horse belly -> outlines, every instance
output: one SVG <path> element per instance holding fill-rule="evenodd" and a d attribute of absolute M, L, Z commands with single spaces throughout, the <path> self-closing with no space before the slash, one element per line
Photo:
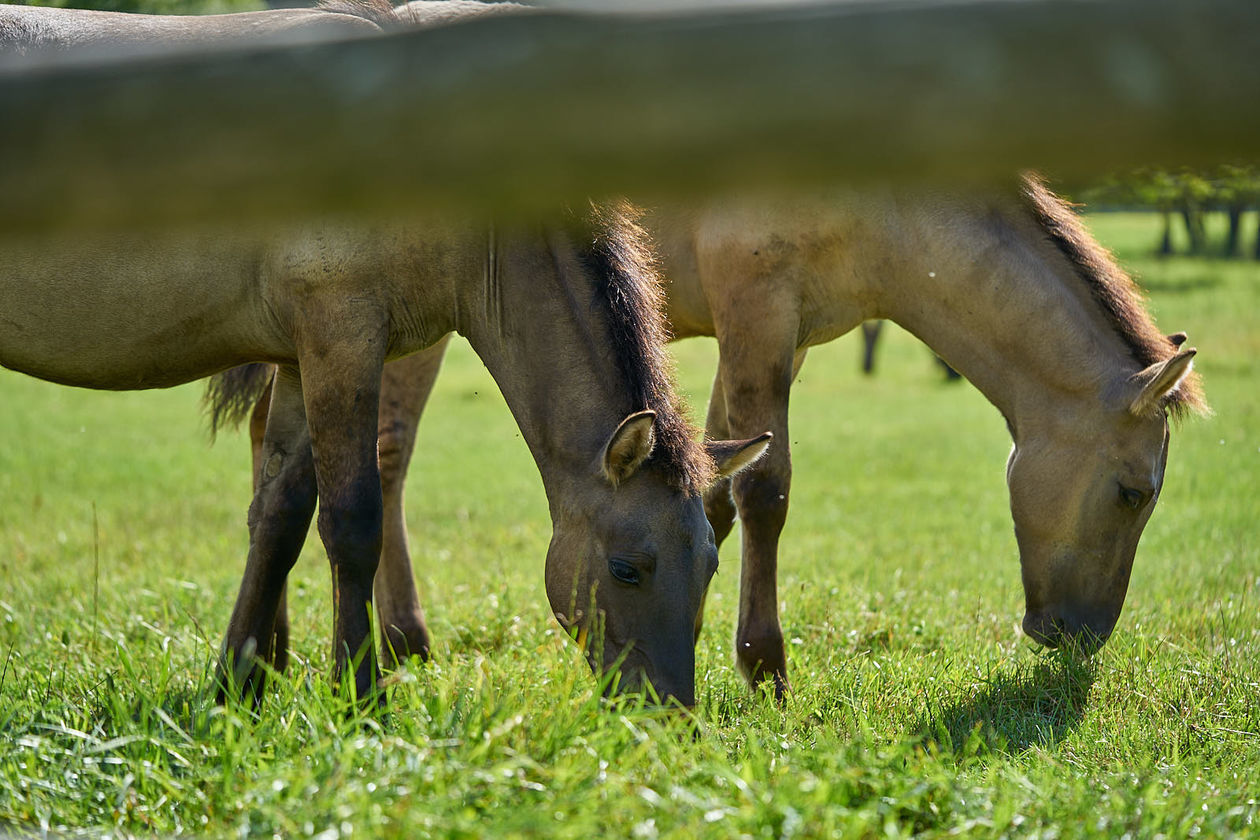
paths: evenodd
<path fill-rule="evenodd" d="M 176 386 L 210 374 L 246 359 L 228 355 L 176 330 L 156 333 L 137 329 L 134 323 L 101 319 L 95 321 L 89 330 L 77 329 L 75 324 L 46 319 L 31 329 L 6 319 L 0 337 L 0 364 L 9 369 L 59 384 L 110 390 L 135 390 Z"/>
<path fill-rule="evenodd" d="M 250 304 L 249 260 L 212 259 L 209 253 L 163 253 L 152 247 L 132 249 L 121 247 L 82 250 L 60 249 L 51 258 L 28 250 L 0 248 L 0 365 L 49 381 L 89 388 L 120 390 L 167 387 L 186 382 L 262 355 L 265 348 L 249 338 L 259 332 L 249 328 L 257 304 Z"/>

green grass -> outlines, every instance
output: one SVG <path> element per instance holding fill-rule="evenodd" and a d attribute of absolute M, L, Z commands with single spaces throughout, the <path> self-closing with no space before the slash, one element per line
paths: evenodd
<path fill-rule="evenodd" d="M 1108 215 L 1090 221 L 1144 281 L 1161 327 L 1189 330 L 1216 416 L 1175 430 L 1163 499 L 1143 537 L 1121 625 L 1104 650 L 1086 665 L 1042 653 L 1016 633 L 1023 600 L 1002 472 L 1009 443 L 1001 418 L 968 384 L 946 385 L 923 346 L 890 327 L 874 379 L 858 375 L 859 339 L 853 335 L 812 352 L 793 394 L 794 503 L 781 557 L 781 601 L 795 691 L 784 708 L 746 690 L 730 661 L 738 572 L 737 540 L 725 545 L 699 649 L 699 736 L 632 703 L 602 704 L 587 669 L 549 616 L 541 571 L 549 529 L 541 483 L 499 395 L 467 346 L 454 347 L 426 418 L 407 493 L 416 569 L 436 643 L 434 662 L 397 674 L 386 717 L 361 718 L 327 687 L 331 619 L 327 562 L 312 539 L 291 587 L 296 661 L 258 709 L 213 706 L 208 677 L 244 560 L 249 482 L 245 439 L 229 433 L 211 448 L 199 416 L 197 386 L 137 395 L 75 391 L 0 372 L 0 833 L 235 836 L 859 837 L 970 833 L 982 836 L 1215 836 L 1256 832 L 1260 783 L 1260 624 L 1257 595 L 1260 446 L 1259 354 L 1260 264 L 1147 257 L 1158 236 L 1155 217 Z M 712 341 L 687 341 L 676 346 L 682 383 L 702 408 L 715 359 Z"/>

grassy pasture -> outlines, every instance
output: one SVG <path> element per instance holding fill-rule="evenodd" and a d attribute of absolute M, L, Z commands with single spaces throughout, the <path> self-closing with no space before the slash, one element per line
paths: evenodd
<path fill-rule="evenodd" d="M 812 352 L 793 393 L 794 501 L 781 557 L 781 601 L 795 691 L 784 709 L 747 691 L 730 663 L 738 571 L 737 539 L 724 546 L 699 650 L 699 737 L 630 703 L 607 705 L 546 609 L 541 564 L 550 531 L 540 481 L 497 390 L 466 345 L 454 347 L 421 429 L 406 508 L 419 580 L 437 646 L 434 662 L 396 674 L 387 718 L 359 719 L 327 687 L 331 619 L 327 562 L 312 539 L 291 585 L 296 660 L 259 711 L 211 704 L 207 676 L 232 604 L 247 542 L 248 464 L 245 438 L 227 433 L 211 448 L 198 412 L 198 386 L 136 395 L 69 390 L 0 371 L 0 834 L 253 836 L 858 837 L 970 833 L 979 836 L 1217 836 L 1260 831 L 1260 631 L 1256 526 L 1260 516 L 1259 266 L 1253 263 L 1147 257 L 1158 236 L 1155 216 L 1100 215 L 1089 222 L 1143 281 L 1161 327 L 1189 331 L 1216 415 L 1174 431 L 1164 495 L 1141 544 L 1125 611 L 1113 641 L 1089 664 L 1063 662 L 1018 636 L 1023 600 L 1002 472 L 1009 442 L 999 414 L 967 384 L 945 384 L 921 344 L 889 327 L 873 379 L 858 374 L 859 339 L 855 334 Z M 700 415 L 715 361 L 712 341 L 677 344 L 680 379 Z"/>

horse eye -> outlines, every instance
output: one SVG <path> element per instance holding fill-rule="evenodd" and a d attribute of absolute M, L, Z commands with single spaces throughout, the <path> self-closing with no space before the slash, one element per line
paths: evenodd
<path fill-rule="evenodd" d="M 1120 499 L 1123 504 L 1132 510 L 1138 510 L 1144 502 L 1146 494 L 1141 491 L 1121 485 L 1119 488 Z"/>
<path fill-rule="evenodd" d="M 615 579 L 626 584 L 636 586 L 640 584 L 640 575 L 638 569 L 632 564 L 624 560 L 613 558 L 608 561 L 610 572 Z"/>

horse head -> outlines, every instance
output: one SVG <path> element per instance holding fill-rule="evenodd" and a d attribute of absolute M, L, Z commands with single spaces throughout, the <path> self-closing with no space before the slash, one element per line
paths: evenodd
<path fill-rule="evenodd" d="M 579 639 L 588 662 L 597 675 L 619 673 L 608 684 L 609 691 L 635 691 L 651 687 L 658 697 L 689 707 L 695 703 L 694 621 L 719 562 L 712 529 L 706 519 L 699 487 L 678 487 L 663 479 L 660 466 L 654 462 L 656 413 L 650 410 L 633 413 L 621 423 L 608 440 L 598 464 L 592 465 L 586 493 L 568 494 L 565 509 L 553 509 L 555 529 L 546 560 L 546 586 L 549 600 L 559 622 Z M 717 468 L 708 474 L 715 480 L 726 478 L 754 462 L 769 447 L 769 433 L 748 441 L 707 442 L 705 448 Z"/>
<path fill-rule="evenodd" d="M 1189 371 L 1195 350 L 1187 348 L 1113 384 L 1110 396 L 1091 411 L 1049 412 L 1014 429 L 1015 443 L 1008 462 L 1007 476 L 1026 599 L 1023 630 L 1036 641 L 1049 647 L 1074 646 L 1088 654 L 1100 648 L 1112 631 L 1123 606 L 1138 541 L 1158 499 L 1163 482 L 1170 433 L 1165 404 Z"/>

